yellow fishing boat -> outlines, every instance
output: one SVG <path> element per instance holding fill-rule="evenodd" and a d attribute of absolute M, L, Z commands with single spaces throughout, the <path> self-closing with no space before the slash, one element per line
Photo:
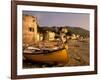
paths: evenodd
<path fill-rule="evenodd" d="M 68 53 L 66 47 L 65 47 L 61 49 L 56 50 L 58 49 L 54 50 L 50 49 L 52 50 L 48 49 L 47 51 L 47 49 L 43 51 L 40 51 L 38 50 L 34 52 L 29 51 L 25 51 L 23 55 L 24 55 L 25 59 L 35 62 L 45 63 L 49 63 L 54 64 L 52 63 L 57 64 L 62 64 L 63 65 L 67 63 L 68 61 Z M 35 50 L 36 50 L 36 49 L 35 48 Z"/>

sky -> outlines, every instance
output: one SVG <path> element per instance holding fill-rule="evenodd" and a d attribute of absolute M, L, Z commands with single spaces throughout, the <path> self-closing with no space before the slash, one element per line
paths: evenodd
<path fill-rule="evenodd" d="M 83 13 L 85 14 L 79 13 L 71 13 L 57 12 L 44 12 L 40 11 L 42 12 L 38 11 L 23 11 L 23 14 L 31 15 L 36 17 L 38 22 L 39 26 L 49 26 L 47 27 L 55 26 L 59 26 L 57 27 L 62 26 L 67 26 L 76 27 L 80 27 L 84 29 L 89 30 L 89 14 Z"/>

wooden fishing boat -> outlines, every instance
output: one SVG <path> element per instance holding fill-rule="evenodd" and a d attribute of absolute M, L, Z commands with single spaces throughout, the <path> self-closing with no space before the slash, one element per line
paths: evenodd
<path fill-rule="evenodd" d="M 67 63 L 68 61 L 68 53 L 66 47 L 59 49 L 56 48 L 52 49 L 48 49 L 46 48 L 40 51 L 39 50 L 35 48 L 36 51 L 33 50 L 33 52 L 29 51 L 24 51 L 24 53 L 23 54 L 26 60 L 29 60 L 34 62 L 47 63 L 54 64 L 52 63 L 57 64 L 63 64 L 63 65 Z"/>

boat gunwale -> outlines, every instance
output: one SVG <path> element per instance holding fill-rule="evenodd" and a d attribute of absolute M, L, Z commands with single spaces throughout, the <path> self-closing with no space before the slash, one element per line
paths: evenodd
<path fill-rule="evenodd" d="M 27 53 L 23 52 L 23 54 L 35 55 L 39 55 L 46 54 L 52 54 L 54 52 L 66 49 L 67 48 L 63 48 L 61 49 L 52 51 L 39 53 Z"/>

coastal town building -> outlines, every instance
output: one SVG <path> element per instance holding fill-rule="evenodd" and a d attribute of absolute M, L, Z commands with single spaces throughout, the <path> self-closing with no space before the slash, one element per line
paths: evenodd
<path fill-rule="evenodd" d="M 62 27 L 61 32 L 66 33 L 68 33 L 68 29 L 66 27 Z"/>
<path fill-rule="evenodd" d="M 51 31 L 47 31 L 46 37 L 47 35 L 47 40 L 51 41 L 55 40 L 55 33 Z"/>
<path fill-rule="evenodd" d="M 38 40 L 37 34 L 38 36 L 37 29 L 37 22 L 36 17 L 28 15 L 23 15 L 23 43 L 27 44 L 35 42 L 39 41 Z"/>

